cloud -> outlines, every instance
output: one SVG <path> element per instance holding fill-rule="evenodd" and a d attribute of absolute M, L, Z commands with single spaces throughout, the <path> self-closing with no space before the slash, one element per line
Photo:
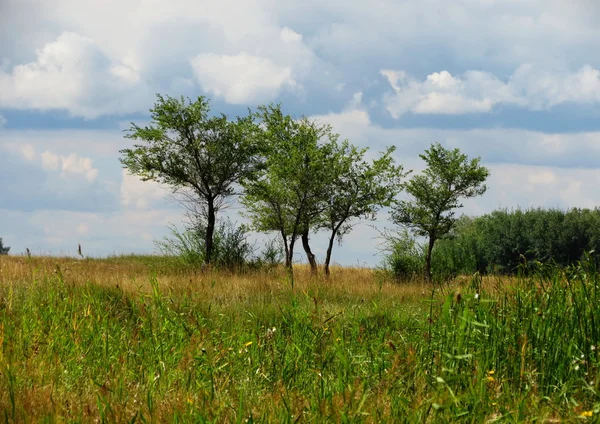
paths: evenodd
<path fill-rule="evenodd" d="M 48 210 L 44 209 L 33 211 L 20 211 L 0 209 L 3 219 L 0 223 L 0 235 L 6 244 L 11 246 L 11 253 L 18 254 L 24 252 L 27 246 L 34 254 L 47 254 L 77 256 L 77 243 L 81 243 L 84 255 L 97 256 L 114 254 L 143 253 L 152 253 L 156 251 L 152 240 L 161 239 L 169 234 L 168 224 L 178 224 L 181 219 L 181 212 L 170 210 L 139 211 L 135 210 L 119 211 L 88 211 L 84 212 Z"/>
<path fill-rule="evenodd" d="M 500 207 L 593 207 L 600 203 L 600 196 L 595 188 L 600 182 L 600 168 L 596 159 L 600 156 L 600 132 L 568 134 L 548 134 L 540 132 L 512 129 L 480 129 L 470 130 L 384 128 L 372 122 L 366 109 L 360 102 L 360 96 L 355 95 L 342 112 L 312 117 L 330 122 L 335 130 L 351 142 L 370 147 L 374 152 L 381 151 L 386 146 L 393 145 L 397 147 L 394 156 L 398 162 L 416 173 L 423 169 L 423 161 L 417 156 L 434 142 L 439 142 L 447 148 L 458 148 L 470 157 L 481 157 L 483 164 L 490 168 L 489 190 L 484 197 L 466 202 L 464 212 L 472 214 L 486 213 Z"/>
<path fill-rule="evenodd" d="M 191 60 L 197 80 L 205 91 L 219 97 L 224 98 L 226 102 L 234 104 L 243 104 L 261 102 L 273 100 L 283 88 L 294 88 L 297 84 L 292 75 L 292 68 L 279 66 L 268 59 L 250 55 L 246 53 L 241 53 L 233 56 L 227 55 L 201 54 Z"/>
<path fill-rule="evenodd" d="M 0 145 L 6 150 L 20 153 L 27 161 L 33 163 L 38 162 L 43 170 L 51 172 L 60 172 L 60 176 L 65 180 L 72 179 L 76 179 L 80 180 L 82 176 L 88 182 L 93 182 L 98 176 L 98 169 L 93 166 L 92 158 L 82 157 L 74 153 L 66 155 L 60 155 L 48 150 L 38 154 L 34 146 L 30 144 L 19 145 L 11 144 L 5 144 L 4 146 Z"/>
<path fill-rule="evenodd" d="M 92 40 L 72 32 L 64 32 L 53 41 L 46 44 L 36 52 L 36 61 L 15 66 L 10 71 L 0 70 L 0 107 L 4 108 L 50 110 L 67 110 L 71 115 L 87 118 L 95 118 L 104 114 L 120 114 L 134 112 L 147 107 L 149 96 L 148 90 L 140 81 L 140 71 L 134 61 L 127 61 L 116 63 L 109 60 Z"/>
<path fill-rule="evenodd" d="M 6 126 L 7 122 L 7 120 L 4 116 L 0 114 L 0 129 L 1 129 Z"/>
<path fill-rule="evenodd" d="M 468 71 L 460 76 L 453 76 L 446 70 L 428 75 L 424 81 L 419 81 L 407 75 L 404 71 L 385 70 L 379 71 L 388 81 L 395 94 L 385 93 L 384 104 L 391 115 L 396 118 L 410 112 L 416 114 L 444 114 L 453 115 L 475 113 L 488 113 L 497 105 L 514 105 L 531 110 L 547 110 L 564 103 L 600 103 L 600 71 L 589 66 L 585 66 L 575 72 L 562 74 L 540 71 L 531 65 L 523 65 L 516 70 L 506 82 L 490 73 L 478 71 Z"/>
<path fill-rule="evenodd" d="M 600 195 L 595 189 L 600 182 L 600 168 L 592 169 L 570 169 L 542 166 L 533 166 L 514 164 L 487 164 L 492 174 L 488 182 L 489 189 L 484 198 L 475 202 L 471 201 L 471 213 L 484 213 L 500 207 L 512 208 L 517 207 L 525 208 L 534 207 L 566 208 L 579 207 L 592 209 L 600 203 Z M 474 203 L 478 207 L 473 207 Z"/>
<path fill-rule="evenodd" d="M 125 207 L 131 207 L 139 209 L 147 209 L 154 203 L 165 198 L 169 192 L 167 188 L 153 181 L 142 181 L 137 177 L 130 174 L 126 170 L 122 170 L 122 180 L 120 188 L 120 195 L 121 205 Z"/>

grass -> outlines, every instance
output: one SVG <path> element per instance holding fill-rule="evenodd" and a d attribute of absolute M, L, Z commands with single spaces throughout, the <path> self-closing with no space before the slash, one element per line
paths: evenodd
<path fill-rule="evenodd" d="M 533 275 L 512 280 L 468 278 L 438 290 L 419 283 L 396 284 L 369 269 L 335 268 L 329 281 L 312 277 L 308 269 L 298 268 L 293 289 L 281 269 L 239 275 L 183 270 L 166 257 L 130 257 L 92 259 L 0 257 L 0 418 L 7 422 L 512 422 L 593 420 L 600 411 L 598 365 L 600 304 L 597 300 L 598 274 L 587 262 L 566 271 L 547 269 Z"/>

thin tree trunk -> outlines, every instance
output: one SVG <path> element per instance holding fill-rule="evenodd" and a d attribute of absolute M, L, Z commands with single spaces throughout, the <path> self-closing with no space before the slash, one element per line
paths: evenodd
<path fill-rule="evenodd" d="M 281 235 L 284 243 L 285 255 L 285 265 L 287 269 L 291 268 L 291 261 L 290 259 L 291 257 L 289 253 L 289 248 L 287 238 L 284 232 L 282 230 Z"/>
<path fill-rule="evenodd" d="M 291 272 L 293 269 L 293 252 L 296 239 L 293 236 L 289 243 L 289 247 L 286 253 L 286 266 Z"/>
<path fill-rule="evenodd" d="M 305 251 L 311 268 L 311 273 L 316 275 L 317 271 L 317 264 L 315 256 L 311 250 L 309 243 L 309 235 L 308 230 L 304 230 L 301 236 L 302 240 L 302 244 Z"/>
<path fill-rule="evenodd" d="M 324 267 L 326 276 L 329 277 L 330 273 L 330 264 L 332 253 L 332 251 L 337 231 L 332 231 L 329 241 L 329 242 L 326 254 L 325 265 Z"/>
<path fill-rule="evenodd" d="M 424 273 L 425 278 L 427 282 L 431 282 L 432 281 L 431 270 L 431 262 L 432 252 L 434 245 L 435 241 L 435 237 L 431 234 L 429 237 L 428 251 L 427 249 L 425 268 Z"/>
<path fill-rule="evenodd" d="M 325 265 L 325 274 L 328 278 L 330 274 L 330 264 L 332 253 L 334 243 L 336 237 L 342 226 L 346 220 L 346 218 L 340 220 L 337 225 L 332 225 L 332 232 L 330 237 L 328 246 L 326 254 Z"/>
<path fill-rule="evenodd" d="M 208 206 L 206 234 L 205 241 L 206 253 L 205 262 L 207 265 L 211 263 L 213 256 L 214 245 L 213 241 L 215 226 L 216 216 L 213 199 L 208 199 Z"/>

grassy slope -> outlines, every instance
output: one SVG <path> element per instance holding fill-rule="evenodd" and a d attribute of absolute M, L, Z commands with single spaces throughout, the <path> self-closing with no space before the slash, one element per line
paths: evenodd
<path fill-rule="evenodd" d="M 596 273 L 575 272 L 568 286 L 559 272 L 516 283 L 517 288 L 507 288 L 496 282 L 483 282 L 480 301 L 473 298 L 473 283 L 464 284 L 458 297 L 456 287 L 435 292 L 420 284 L 399 285 L 383 280 L 370 270 L 334 268 L 331 281 L 311 277 L 305 268 L 298 269 L 293 291 L 282 270 L 244 275 L 192 272 L 180 269 L 174 261 L 163 258 L 131 256 L 94 260 L 0 257 L 0 417 L 12 421 L 125 421 L 240 422 L 248 420 L 268 422 L 404 422 L 480 422 L 497 419 L 515 423 L 537 419 L 583 418 L 597 408 L 596 344 L 600 335 L 595 326 L 600 303 L 595 301 Z"/>

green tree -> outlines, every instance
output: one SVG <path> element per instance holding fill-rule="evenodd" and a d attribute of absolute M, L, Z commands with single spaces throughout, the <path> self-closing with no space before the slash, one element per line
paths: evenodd
<path fill-rule="evenodd" d="M 9 253 L 10 249 L 10 247 L 6 246 L 6 248 L 3 244 L 2 238 L 0 238 L 0 255 L 6 255 Z"/>
<path fill-rule="evenodd" d="M 428 164 L 422 174 L 414 176 L 404 187 L 410 198 L 399 202 L 392 212 L 392 218 L 395 223 L 411 229 L 416 235 L 428 237 L 424 272 L 426 280 L 431 280 L 431 255 L 435 242 L 449 233 L 457 221 L 454 210 L 462 207 L 461 199 L 467 199 L 482 195 L 488 189 L 484 183 L 489 175 L 489 170 L 479 164 L 480 158 L 469 160 L 467 155 L 461 153 L 459 149 L 449 150 L 436 143 L 419 156 Z"/>
<path fill-rule="evenodd" d="M 205 246 L 206 251 L 205 263 L 211 263 L 213 248 L 213 240 L 217 211 L 227 205 L 227 201 L 235 192 L 235 186 L 243 178 L 247 178 L 260 167 L 260 148 L 253 136 L 256 129 L 252 115 L 232 121 L 225 115 L 209 117 L 210 108 L 208 100 L 201 96 L 195 101 L 158 96 L 154 108 L 150 110 L 152 119 L 149 125 L 142 127 L 132 123 L 126 138 L 143 141 L 131 148 L 121 150 L 121 163 L 131 174 L 139 176 L 143 180 L 153 180 L 170 186 L 174 193 L 182 194 L 187 201 L 191 200 L 206 219 Z"/>
<path fill-rule="evenodd" d="M 308 244 L 308 232 L 322 212 L 324 207 L 323 196 L 330 177 L 333 151 L 331 146 L 337 137 L 328 125 L 322 125 L 304 118 L 297 120 L 288 115 L 284 115 L 280 105 L 261 106 L 255 116 L 261 120 L 260 130 L 265 150 L 265 165 L 255 178 L 247 178 L 243 180 L 245 195 L 242 201 L 247 210 L 246 214 L 251 220 L 255 229 L 259 231 L 278 231 L 284 244 L 286 266 L 291 272 L 295 243 L 301 237 L 312 267 L 316 267 L 316 262 Z M 319 143 L 323 138 L 326 143 Z"/>
<path fill-rule="evenodd" d="M 349 233 L 353 227 L 352 219 L 359 218 L 374 220 L 378 211 L 382 207 L 391 206 L 395 198 L 401 190 L 401 180 L 406 176 L 401 165 L 395 165 L 392 155 L 396 148 L 390 147 L 380 158 L 370 161 L 365 159 L 366 149 L 359 149 L 346 141 L 339 146 L 334 145 L 334 160 L 330 167 L 330 177 L 328 186 L 324 196 L 326 206 L 322 215 L 322 222 L 320 227 L 329 230 L 330 234 L 325 261 L 325 274 L 329 276 L 329 269 L 333 247 L 336 238 L 341 242 L 343 236 Z"/>

